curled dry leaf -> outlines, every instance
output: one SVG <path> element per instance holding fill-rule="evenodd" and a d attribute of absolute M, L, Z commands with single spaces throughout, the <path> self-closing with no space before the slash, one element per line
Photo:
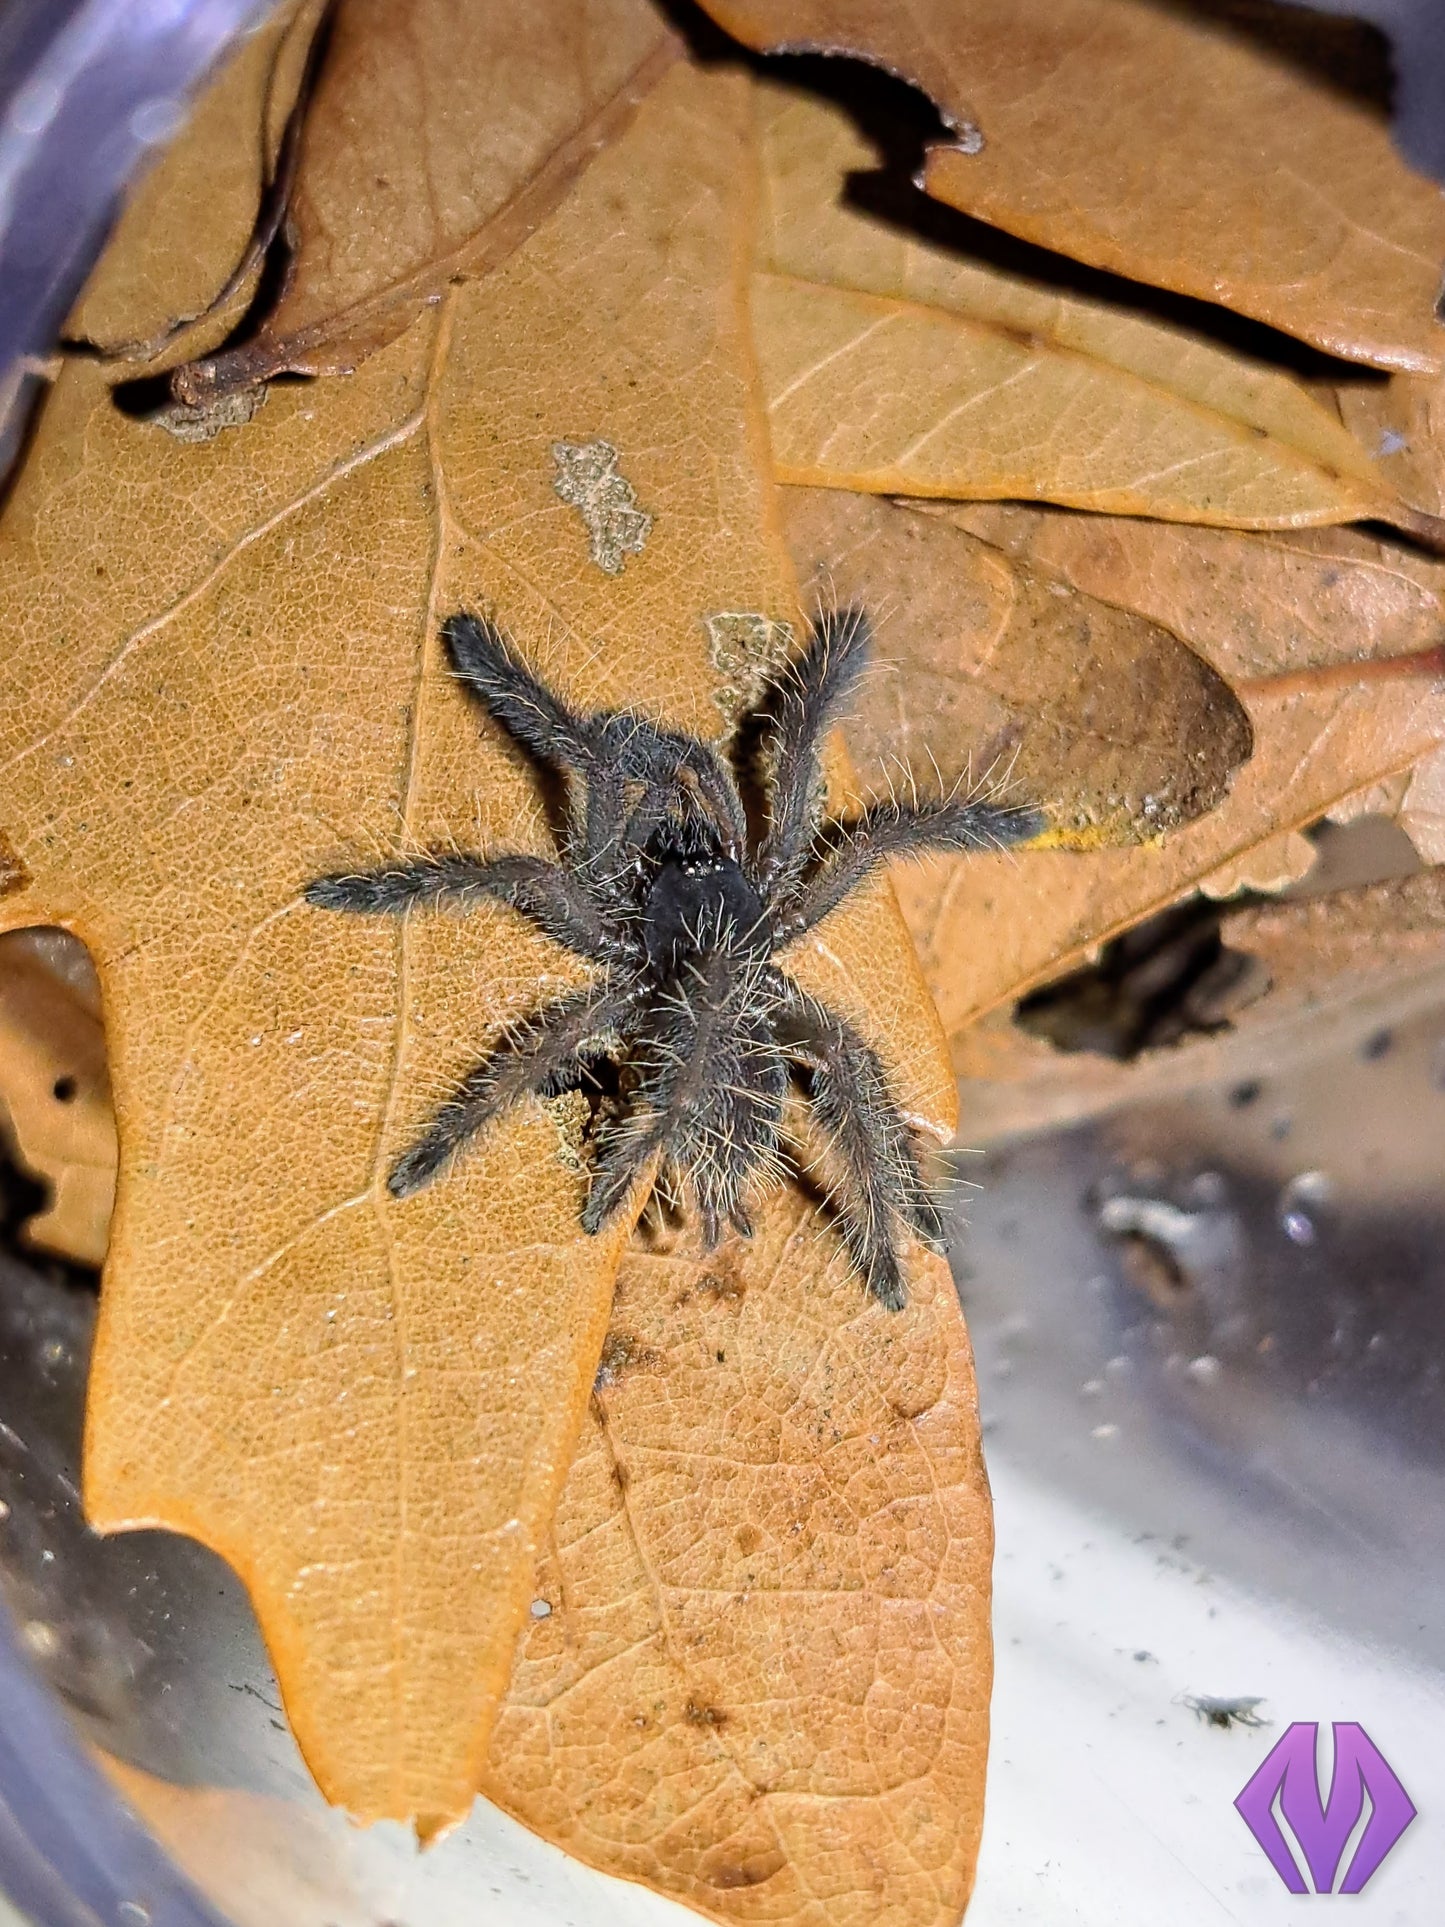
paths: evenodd
<path fill-rule="evenodd" d="M 488 609 L 582 705 L 635 700 L 704 735 L 722 728 L 714 632 L 797 633 L 799 612 L 762 477 L 744 304 L 751 208 L 746 83 L 676 68 L 558 214 L 498 273 L 458 291 L 343 384 L 284 387 L 246 428 L 190 445 L 118 411 L 95 364 L 72 367 L 58 387 L 0 529 L 13 699 L 3 716 L 4 826 L 27 878 L 0 905 L 9 924 L 57 919 L 90 943 L 106 990 L 123 1157 L 88 1417 L 86 1503 L 102 1528 L 168 1524 L 213 1544 L 245 1577 L 277 1666 L 291 1722 L 325 1792 L 361 1816 L 406 1815 L 433 1833 L 468 1806 L 601 1346 L 623 1227 L 593 1241 L 578 1231 L 582 1176 L 565 1116 L 534 1103 L 491 1132 L 445 1181 L 398 1206 L 381 1181 L 418 1119 L 504 1024 L 572 980 L 578 967 L 501 909 L 396 923 L 328 918 L 298 900 L 301 883 L 349 856 L 446 844 L 547 850 L 546 819 L 532 779 L 443 671 L 437 624 L 458 605 Z M 886 884 L 821 930 L 790 968 L 861 1020 L 893 1068 L 909 1110 L 946 1136 L 954 1094 L 940 1038 Z M 616 573 L 596 562 L 587 513 L 559 493 L 556 444 L 607 442 L 650 524 Z M 808 1245 L 820 1275 L 834 1247 Z"/>
<path fill-rule="evenodd" d="M 1289 830 L 1279 837 L 1265 839 L 1200 880 L 1199 890 L 1207 897 L 1223 900 L 1245 891 L 1272 893 L 1284 889 L 1305 877 L 1315 863 L 1316 851 L 1308 836 L 1297 830 Z"/>
<path fill-rule="evenodd" d="M 971 1887 L 983 1791 L 990 1664 L 987 1607 L 991 1542 L 970 1358 L 947 1265 L 929 1260 L 902 1315 L 862 1308 L 843 1264 L 820 1250 L 820 1224 L 800 1198 L 774 1193 L 749 1249 L 636 1251 L 624 1261 L 602 1373 L 537 1581 L 547 1612 L 528 1627 L 483 1784 L 490 1797 L 590 1862 L 644 1881 L 726 1922 L 953 1924 Z"/>
<path fill-rule="evenodd" d="M 1083 962 L 1100 943 L 1191 891 L 1260 842 L 1313 822 L 1347 796 L 1415 763 L 1445 741 L 1445 656 L 1436 651 L 1409 658 L 1284 675 L 1238 687 L 1254 726 L 1255 754 L 1235 776 L 1227 800 L 1211 814 L 1175 833 L 1158 849 L 1105 851 L 1072 859 L 1046 851 L 980 859 L 972 864 L 940 863 L 898 877 L 899 897 L 950 1035 L 964 1090 L 964 1131 L 975 1136 L 978 1126 L 967 1083 L 1010 1079 L 1020 1039 L 1008 1007 L 1027 990 Z M 986 947 L 968 939 L 979 927 L 990 931 Z M 1035 1039 L 1023 1049 L 1036 1068 Z"/>
<path fill-rule="evenodd" d="M 1390 491 L 1324 468 L 1248 428 L 1161 401 L 1145 384 L 1112 383 L 1103 395 L 1090 360 L 909 302 L 835 289 L 782 276 L 758 275 L 754 293 L 755 326 L 778 477 L 787 482 L 923 497 L 970 498 L 1035 497 L 1081 508 L 1243 528 L 1297 528 L 1374 517 L 1436 537 L 1428 519 L 1400 503 Z"/>
<path fill-rule="evenodd" d="M 1303 1011 L 1327 997 L 1343 999 L 1356 995 L 1362 986 L 1445 967 L 1445 868 L 1438 867 L 1381 883 L 1286 903 L 1248 907 L 1226 917 L 1222 933 L 1228 945 L 1258 959 L 1267 971 L 1278 1011 L 1288 997 Z"/>
<path fill-rule="evenodd" d="M 1411 773 L 1398 809 L 1398 821 L 1424 862 L 1431 864 L 1445 863 L 1445 752 L 1438 753 L 1422 760 Z"/>
<path fill-rule="evenodd" d="M 1045 807 L 1055 836 L 1084 847 L 1150 840 L 1217 805 L 1251 746 L 1247 716 L 1225 682 L 1172 634 L 1010 557 L 934 516 L 847 492 L 796 488 L 781 495 L 785 530 L 799 576 L 821 599 L 861 603 L 876 611 L 879 662 L 854 703 L 848 737 L 858 766 L 884 790 L 900 782 L 996 787 L 1004 794 Z"/>
<path fill-rule="evenodd" d="M 325 0 L 283 5 L 243 43 L 193 109 L 185 140 L 168 148 L 132 192 L 100 269 L 92 276 L 67 324 L 67 333 L 119 359 L 152 359 L 178 338 L 175 355 L 195 354 L 218 342 L 238 320 L 253 289 L 259 259 L 248 259 L 248 245 L 306 69 L 307 53 Z"/>
<path fill-rule="evenodd" d="M 1445 368 L 1445 332 L 1434 313 L 1445 249 L 1445 204 L 1437 185 L 1411 172 L 1393 151 L 1383 115 L 1259 39 L 1185 12 L 1122 0 L 1051 0 L 1047 7 L 1020 6 L 1016 0 L 914 0 L 906 7 L 879 7 L 874 0 L 708 0 L 708 12 L 749 46 L 853 52 L 919 84 L 959 136 L 930 154 L 925 183 L 930 194 L 1010 232 L 1105 269 L 1234 308 L 1341 356 L 1386 368 L 1429 373 Z"/>
<path fill-rule="evenodd" d="M 786 481 L 907 494 L 962 497 L 1033 496 L 1095 509 L 1250 527 L 1289 527 L 1403 513 L 1403 506 L 1341 423 L 1299 384 L 1262 364 L 1126 310 L 1051 289 L 844 203 L 848 176 L 878 159 L 841 110 L 790 89 L 761 85 L 757 103 L 765 192 L 754 315 L 778 472 Z M 940 212 L 918 196 L 936 232 Z"/>
<path fill-rule="evenodd" d="M 1445 628 L 1445 562 L 1357 530 L 1335 529 L 1251 535 L 1204 528 L 1187 529 L 1141 520 L 1051 513 L 1022 505 L 982 504 L 947 512 L 950 519 L 1012 555 L 1058 573 L 1076 587 L 1138 613 L 1185 637 L 1219 672 L 1234 681 L 1416 653 L 1435 646 Z"/>
<path fill-rule="evenodd" d="M 659 11 L 642 0 L 529 0 L 527 7 L 457 6 L 450 0 L 339 0 L 329 21 L 324 67 L 306 118 L 286 221 L 290 266 L 280 299 L 248 340 L 176 373 L 175 394 L 192 406 L 285 372 L 344 372 L 398 335 L 455 280 L 494 268 L 526 240 L 677 57 L 679 46 Z"/>
<path fill-rule="evenodd" d="M 1371 453 L 1378 469 L 1402 498 L 1430 516 L 1445 516 L 1445 420 L 1441 379 L 1437 377 L 1394 376 L 1387 382 L 1342 382 L 1335 387 L 1341 419 L 1355 438 Z"/>
<path fill-rule="evenodd" d="M 57 931 L 14 930 L 0 937 L 0 1123 L 20 1163 L 49 1187 L 49 1202 L 23 1227 L 26 1240 L 82 1264 L 98 1265 L 104 1257 L 115 1187 L 115 1131 L 99 1002 L 88 966 L 65 954 L 70 941 Z"/>
<path fill-rule="evenodd" d="M 947 511 L 949 519 L 1017 557 L 1057 571 L 1078 589 L 1105 597 L 1184 636 L 1220 672 L 1233 680 L 1421 653 L 1437 645 L 1445 627 L 1445 563 L 1406 547 L 1352 530 L 1321 530 L 1253 537 L 1202 528 L 1187 530 L 1145 521 L 1051 513 L 1019 505 L 987 505 Z M 1417 769 L 1397 771 L 1384 786 L 1354 793 L 1330 812 L 1341 821 L 1366 809 L 1399 816 L 1426 863 L 1444 859 L 1445 760 L 1427 755 Z"/>

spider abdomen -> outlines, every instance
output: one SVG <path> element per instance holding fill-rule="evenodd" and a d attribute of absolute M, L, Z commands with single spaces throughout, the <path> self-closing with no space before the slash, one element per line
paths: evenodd
<path fill-rule="evenodd" d="M 720 948 L 742 959 L 764 959 L 772 953 L 772 935 L 767 914 L 759 894 L 735 860 L 721 853 L 698 855 L 670 855 L 660 863 L 643 911 L 647 959 L 660 974 L 667 974 L 683 958 Z"/>

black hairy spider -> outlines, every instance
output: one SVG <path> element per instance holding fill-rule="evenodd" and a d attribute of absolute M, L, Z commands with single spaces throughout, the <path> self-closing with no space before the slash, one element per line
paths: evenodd
<path fill-rule="evenodd" d="M 442 629 L 458 677 L 490 717 L 566 786 L 567 808 L 558 863 L 527 855 L 436 854 L 361 874 L 324 875 L 305 888 L 312 905 L 353 913 L 400 913 L 414 906 L 469 908 L 485 897 L 503 902 L 595 967 L 591 982 L 511 1028 L 462 1081 L 390 1173 L 389 1190 L 403 1198 L 427 1184 L 470 1139 L 528 1093 L 550 1095 L 582 1083 L 587 1065 L 609 1057 L 620 1067 L 621 1111 L 600 1125 L 583 1228 L 598 1232 L 653 1163 L 667 1192 L 691 1191 L 709 1247 L 725 1222 L 748 1235 L 747 1192 L 781 1168 L 780 1130 L 790 1071 L 802 1081 L 827 1142 L 828 1198 L 853 1261 L 879 1303 L 896 1310 L 905 1302 L 900 1246 L 905 1231 L 940 1249 L 943 1213 L 924 1173 L 921 1142 L 896 1105 L 880 1057 L 847 1021 L 802 989 L 774 960 L 888 859 L 929 850 L 970 850 L 1025 841 L 1044 827 L 1039 813 L 972 799 L 877 803 L 852 820 L 820 822 L 820 741 L 866 660 L 871 633 L 864 613 L 853 608 L 819 619 L 803 656 L 773 681 L 756 716 L 765 827 L 753 840 L 735 773 L 712 746 L 625 709 L 580 715 L 530 673 L 492 623 L 459 612 Z"/>

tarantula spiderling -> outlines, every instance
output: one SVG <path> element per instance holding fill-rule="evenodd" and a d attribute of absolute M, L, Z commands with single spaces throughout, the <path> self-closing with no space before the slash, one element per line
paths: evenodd
<path fill-rule="evenodd" d="M 715 748 L 628 709 L 579 714 L 530 672 L 494 624 L 461 612 L 441 630 L 458 678 L 490 718 L 565 784 L 567 810 L 556 863 L 528 855 L 437 854 L 375 870 L 319 877 L 304 892 L 314 906 L 353 913 L 402 913 L 414 907 L 469 909 L 485 898 L 504 902 L 594 967 L 591 982 L 511 1028 L 465 1077 L 389 1174 L 391 1193 L 404 1198 L 430 1182 L 468 1141 L 528 1093 L 547 1095 L 582 1084 L 588 1063 L 610 1056 L 620 1068 L 623 1110 L 599 1129 L 583 1227 L 594 1234 L 618 1211 L 649 1168 L 675 1193 L 690 1191 L 709 1247 L 727 1224 L 748 1235 L 748 1195 L 783 1166 L 779 1140 L 789 1075 L 802 1081 L 828 1145 L 828 1199 L 853 1263 L 880 1304 L 896 1310 L 906 1301 L 901 1250 L 907 1232 L 941 1249 L 944 1216 L 925 1172 L 922 1143 L 896 1105 L 881 1058 L 844 1018 L 804 991 L 775 960 L 889 859 L 934 850 L 968 851 L 1026 841 L 1045 826 L 1039 812 L 970 798 L 878 802 L 851 820 L 821 820 L 821 740 L 866 662 L 871 630 L 856 607 L 820 617 L 801 656 L 773 680 L 759 709 L 764 831 L 752 842 L 737 776 Z"/>

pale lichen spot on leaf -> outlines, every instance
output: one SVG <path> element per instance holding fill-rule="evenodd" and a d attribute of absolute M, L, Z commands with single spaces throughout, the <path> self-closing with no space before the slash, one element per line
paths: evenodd
<path fill-rule="evenodd" d="M 796 654 L 796 636 L 792 625 L 755 611 L 718 611 L 703 618 L 710 658 L 721 679 L 713 693 L 716 704 L 729 728 L 758 702 L 770 677 Z"/>
<path fill-rule="evenodd" d="M 195 404 L 178 401 L 169 402 L 148 418 L 152 423 L 183 443 L 194 444 L 211 441 L 225 429 L 244 426 L 253 420 L 265 402 L 269 391 L 264 383 L 252 387 L 233 390 Z"/>
<path fill-rule="evenodd" d="M 579 510 L 590 537 L 590 553 L 594 564 L 613 577 L 622 571 L 627 554 L 642 553 L 652 526 L 653 516 L 636 506 L 635 489 L 618 470 L 619 451 L 605 439 L 584 443 L 555 442 L 552 451 L 559 472 L 553 485 L 560 499 Z"/>
<path fill-rule="evenodd" d="M 542 1107 L 553 1120 L 557 1131 L 557 1159 L 564 1167 L 579 1174 L 585 1174 L 587 1167 L 585 1157 L 585 1136 L 590 1117 L 590 1108 L 585 1094 L 580 1091 L 569 1091 L 541 1100 Z"/>

